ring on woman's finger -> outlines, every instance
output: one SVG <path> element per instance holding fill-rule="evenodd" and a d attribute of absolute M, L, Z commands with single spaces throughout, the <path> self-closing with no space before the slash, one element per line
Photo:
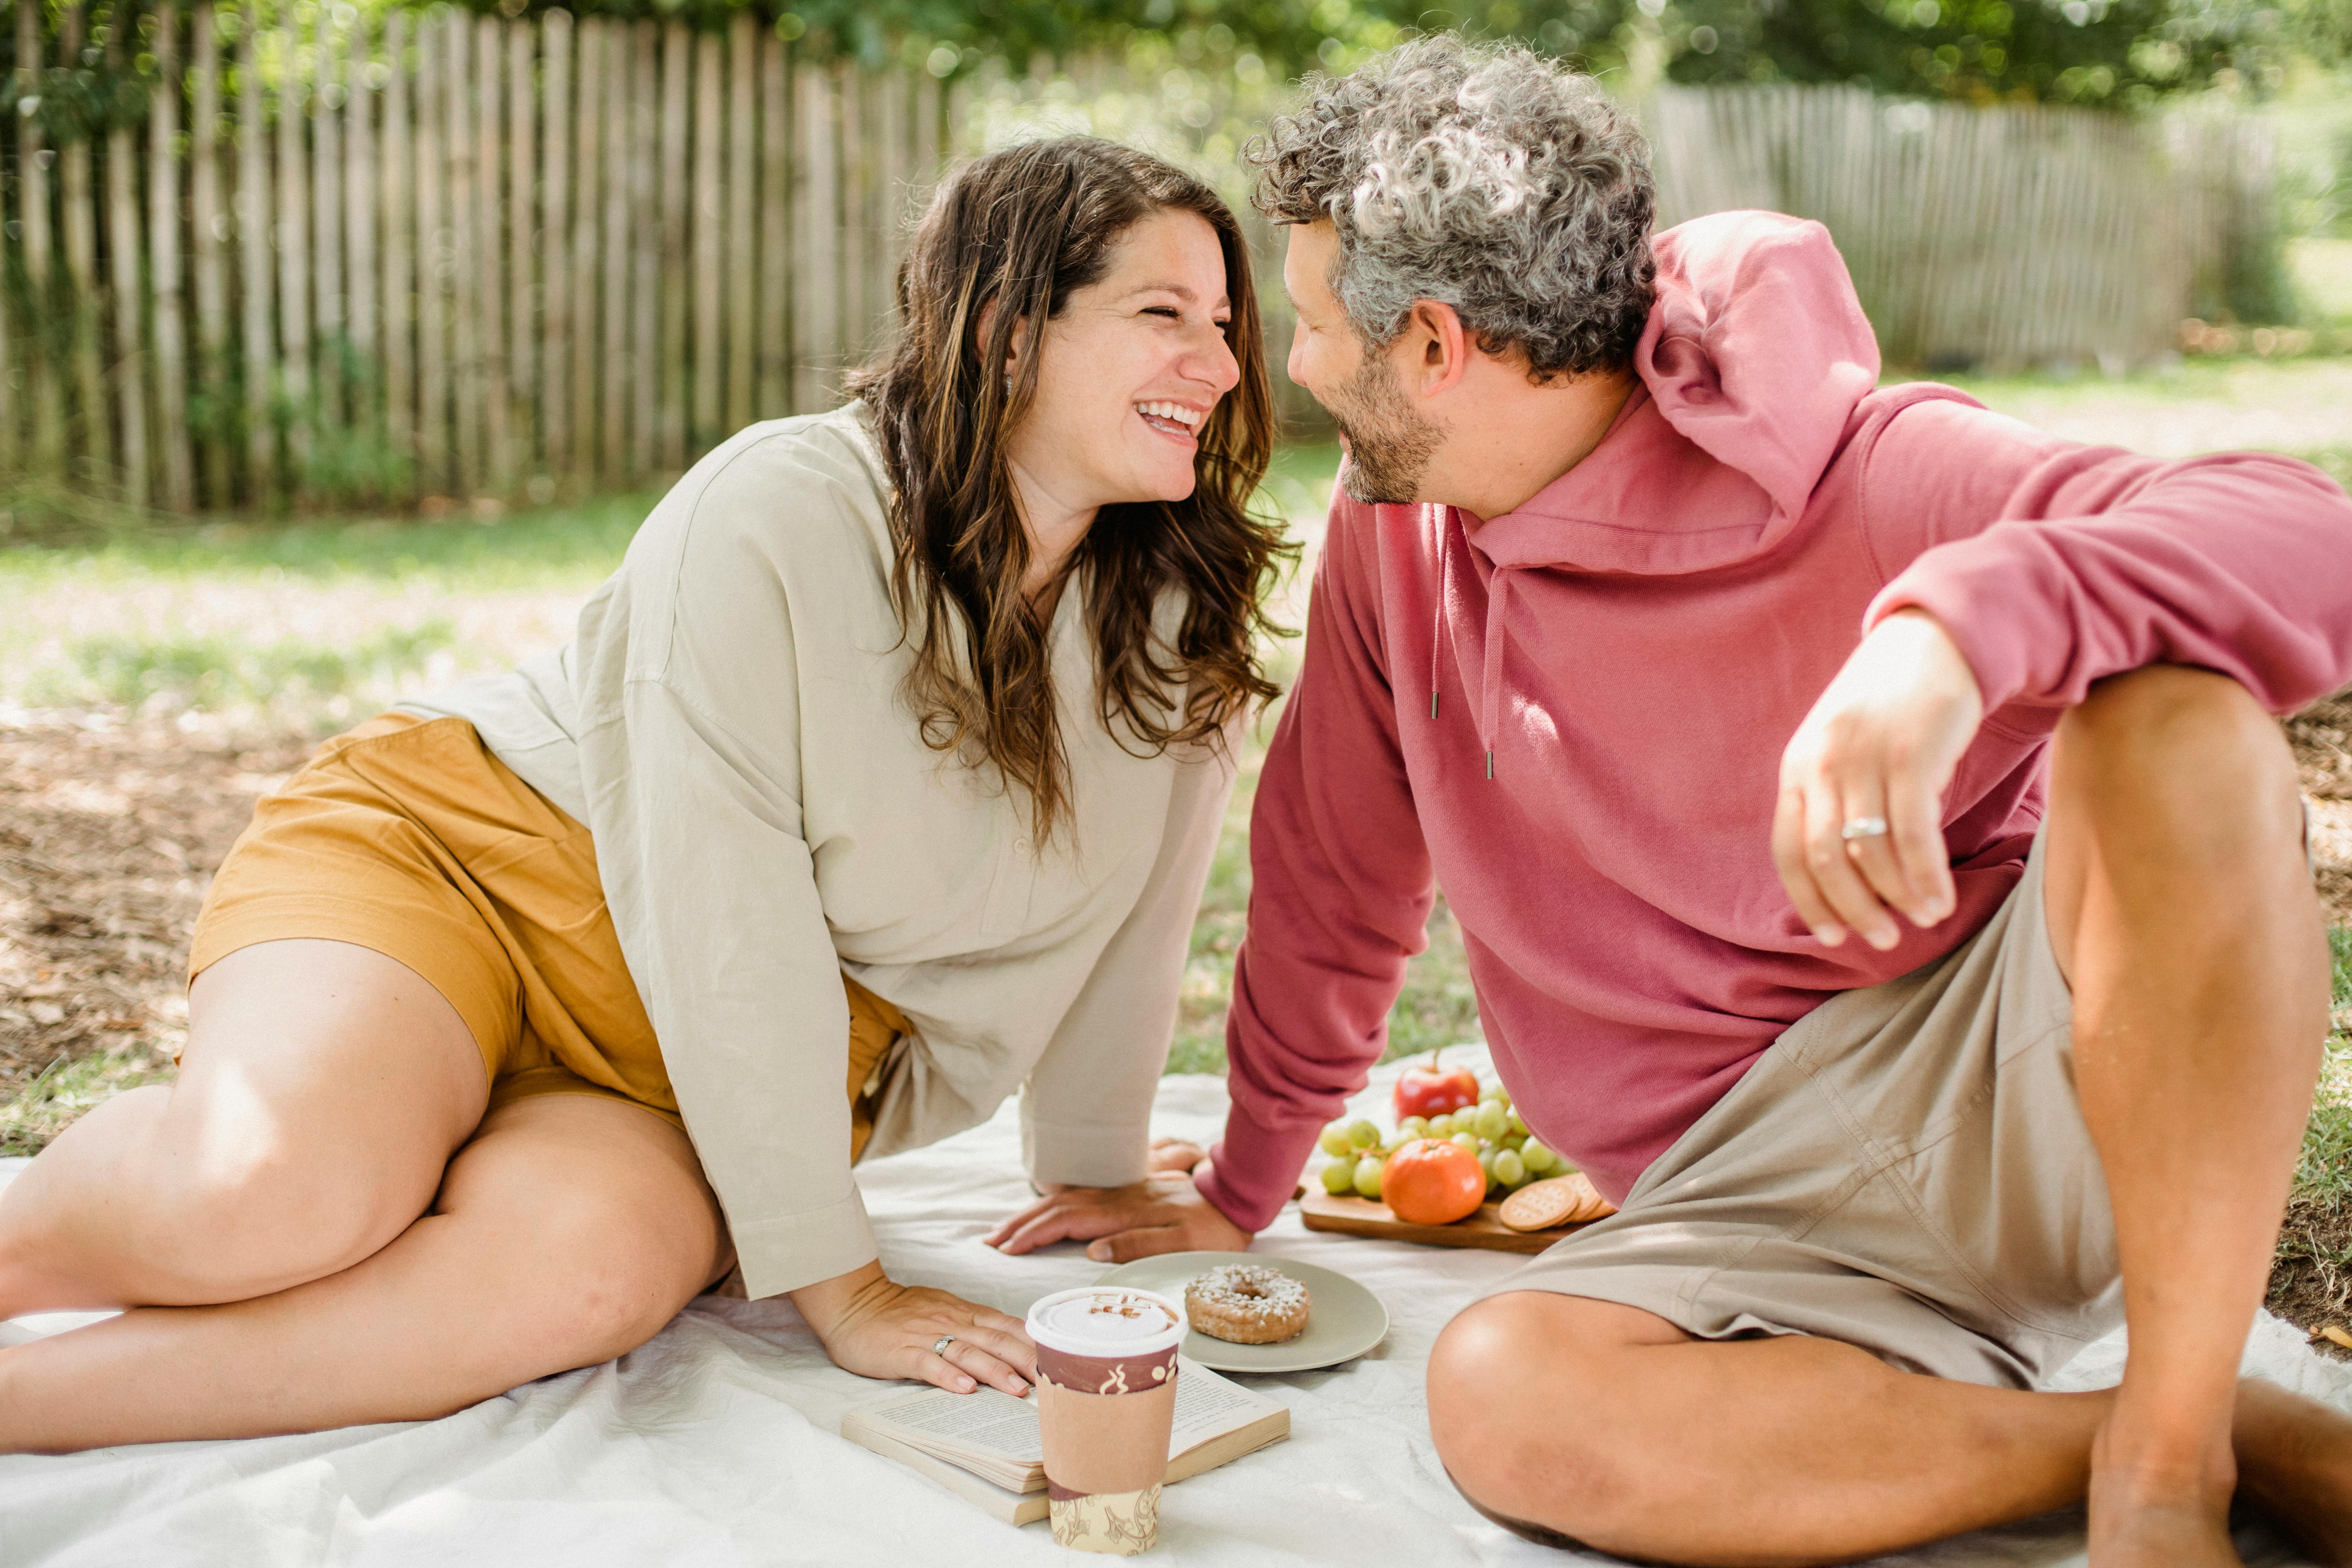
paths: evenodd
<path fill-rule="evenodd" d="M 1883 837 L 1889 833 L 1889 825 L 1885 818 L 1877 816 L 1855 816 L 1846 820 L 1841 827 L 1840 836 L 1843 840 L 1850 841 Z"/>
<path fill-rule="evenodd" d="M 942 1334 L 934 1343 L 931 1350 L 934 1355 L 944 1358 L 949 1345 L 956 1341 L 957 1336 L 951 1334 Z"/>

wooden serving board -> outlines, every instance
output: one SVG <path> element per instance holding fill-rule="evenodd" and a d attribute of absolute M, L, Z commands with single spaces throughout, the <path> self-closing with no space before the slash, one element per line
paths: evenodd
<path fill-rule="evenodd" d="M 1299 1200 L 1303 1226 L 1307 1229 L 1445 1247 L 1468 1247 L 1527 1254 L 1538 1254 L 1580 1228 L 1580 1225 L 1561 1226 L 1533 1232 L 1515 1231 L 1503 1225 L 1498 1216 L 1499 1202 L 1488 1202 L 1465 1219 L 1441 1226 L 1399 1220 L 1384 1204 L 1357 1196 L 1336 1196 L 1321 1191 L 1310 1191 Z"/>

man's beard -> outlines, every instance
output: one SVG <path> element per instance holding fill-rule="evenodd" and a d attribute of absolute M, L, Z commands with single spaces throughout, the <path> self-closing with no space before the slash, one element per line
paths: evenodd
<path fill-rule="evenodd" d="M 1415 411 L 1401 388 L 1386 359 L 1367 346 L 1356 374 L 1325 404 L 1348 447 L 1349 460 L 1339 474 L 1342 488 L 1350 498 L 1367 503 L 1409 503 L 1418 500 L 1423 475 L 1444 437 L 1439 426 Z"/>

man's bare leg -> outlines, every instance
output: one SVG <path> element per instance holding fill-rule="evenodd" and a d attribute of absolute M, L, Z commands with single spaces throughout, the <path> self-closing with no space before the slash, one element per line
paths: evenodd
<path fill-rule="evenodd" d="M 2038 1512 L 2093 1494 L 2095 1565 L 2235 1563 L 2222 1521 L 2235 1478 L 2336 1556 L 2352 1500 L 2352 1423 L 2292 1398 L 2239 1397 L 2235 1370 L 2267 1270 L 2326 1027 L 2325 939 L 2304 863 L 2292 766 L 2274 725 L 2233 682 L 2161 668 L 2105 683 L 2062 727 L 2050 824 L 2048 906 L 2060 959 L 2076 986 L 2078 1078 L 2116 1202 L 2134 1351 L 2124 1387 L 2114 1394 L 2035 1395 L 1898 1373 L 1853 1347 L 1799 1338 L 1718 1344 L 1692 1342 L 1662 1319 L 1615 1305 L 1522 1291 L 1485 1301 L 1449 1325 L 1432 1359 L 1429 1406 L 1441 1457 L 1480 1505 L 1635 1558 L 1694 1563 L 1805 1563 L 1845 1561 Z"/>
<path fill-rule="evenodd" d="M 2308 873 L 2293 762 L 2276 725 L 2234 681 L 2210 673 L 2158 666 L 2105 682 L 2062 725 L 2053 774 L 2048 901 L 2053 944 L 2075 994 L 2075 1074 L 2086 1123 L 2108 1178 L 2122 1268 L 2131 1351 L 2116 1402 L 2093 1448 L 2090 1558 L 2095 1568 L 2236 1563 L 2224 1521 L 2237 1479 L 2230 1432 L 2244 1338 L 2263 1294 L 2326 1035 L 2328 986 L 2325 926 Z"/>
<path fill-rule="evenodd" d="M 1696 1340 L 1656 1315 L 1612 1302 L 1523 1290 L 1482 1300 L 1449 1324 L 1433 1357 L 1428 1398 L 1440 1456 L 1470 1499 L 1486 1511 L 1638 1561 L 1736 1567 L 1843 1563 L 2028 1517 L 2084 1500 L 2094 1439 L 2115 1408 L 2116 1392 L 2033 1394 L 1901 1373 L 1853 1346 L 1803 1336 L 1718 1342 Z M 2352 1560 L 2352 1418 L 2265 1383 L 2240 1384 L 2233 1437 L 2250 1497 L 2275 1512 L 2329 1568 Z"/>

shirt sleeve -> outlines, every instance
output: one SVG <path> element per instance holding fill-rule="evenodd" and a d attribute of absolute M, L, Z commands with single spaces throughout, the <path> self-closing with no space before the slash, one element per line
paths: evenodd
<path fill-rule="evenodd" d="M 1172 1037 L 1192 928 L 1235 780 L 1233 749 L 1239 738 L 1239 724 L 1228 730 L 1225 747 L 1179 763 L 1172 784 L 1165 826 L 1150 873 L 1131 911 L 1112 936 L 1027 1080 L 1020 1109 L 1024 1163 L 1034 1181 L 1104 1188 L 1140 1181 L 1147 1172 L 1150 1115 Z"/>
<path fill-rule="evenodd" d="M 656 1032 L 688 1131 L 728 1219 L 751 1297 L 771 1296 L 858 1268 L 878 1253 L 850 1167 L 846 997 L 801 822 L 799 668 L 785 579 L 759 532 L 704 517 L 717 504 L 707 491 L 688 523 L 655 542 L 677 553 L 672 571 L 647 573 L 648 593 L 612 609 L 629 617 L 625 637 L 583 633 L 583 641 L 627 662 L 615 707 L 584 728 L 580 744 L 600 874 L 625 955 Z"/>
<path fill-rule="evenodd" d="M 2058 709 L 2082 702 L 2094 680 L 2158 662 L 2200 667 L 2231 676 L 2273 712 L 2288 712 L 2352 680 L 2352 501 L 2317 468 L 2281 455 L 2236 452 L 2171 462 L 2060 441 L 1962 402 L 1915 403 L 1890 419 L 1866 461 L 1864 510 L 1874 545 L 1896 574 L 1869 606 L 1866 626 L 1906 607 L 1926 609 L 1954 637 L 1977 675 L 1988 713 L 2010 704 Z"/>
<path fill-rule="evenodd" d="M 1397 736 L 1395 701 L 1381 655 L 1379 594 L 1368 536 L 1378 514 L 1337 496 L 1310 600 L 1305 657 L 1261 773 L 1251 821 L 1252 889 L 1247 936 L 1237 957 L 1227 1030 L 1229 1112 L 1223 1136 L 1196 1183 L 1203 1195 L 1243 1229 L 1263 1230 L 1288 1199 L 1319 1131 L 1365 1083 L 1387 1045 L 1387 1018 L 1402 984 L 1408 960 L 1425 947 L 1433 878 Z"/>

